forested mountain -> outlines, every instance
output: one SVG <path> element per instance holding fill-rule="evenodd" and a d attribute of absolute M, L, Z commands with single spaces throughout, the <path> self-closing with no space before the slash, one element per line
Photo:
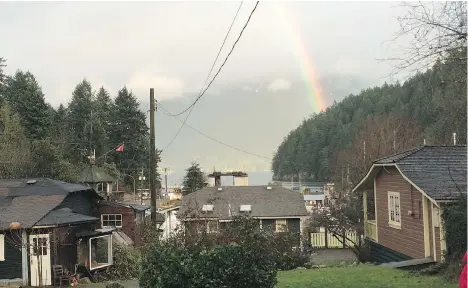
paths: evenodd
<path fill-rule="evenodd" d="M 467 120 L 466 47 L 450 54 L 445 60 L 439 61 L 430 69 L 423 73 L 418 73 L 403 83 L 387 84 L 380 87 L 375 87 L 364 90 L 359 95 L 350 95 L 340 102 L 334 104 L 325 111 L 306 120 L 302 124 L 287 135 L 276 151 L 272 163 L 272 168 L 275 179 L 286 179 L 290 181 L 292 177 L 301 175 L 303 179 L 324 180 L 332 180 L 336 168 L 341 169 L 342 164 L 337 157 L 341 152 L 352 147 L 356 140 L 355 138 L 366 119 L 370 119 L 379 115 L 390 115 L 399 119 L 405 119 L 419 126 L 421 131 L 417 138 L 424 139 L 428 145 L 452 145 L 452 133 L 457 133 L 457 141 L 461 144 L 466 144 L 467 134 Z M 400 141 L 396 130 L 406 129 L 402 126 L 394 128 L 395 137 L 390 137 L 386 140 L 380 139 L 375 139 L 371 141 Z M 460 66 L 460 59 L 466 60 Z"/>

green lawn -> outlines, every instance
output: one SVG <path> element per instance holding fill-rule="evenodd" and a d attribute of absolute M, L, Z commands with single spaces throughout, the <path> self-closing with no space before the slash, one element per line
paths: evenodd
<path fill-rule="evenodd" d="M 414 276 L 404 271 L 400 270 L 368 265 L 360 265 L 356 267 L 343 267 L 285 271 L 278 272 L 278 283 L 277 288 L 373 288 L 439 288 L 443 287 L 452 288 L 457 288 L 457 284 L 446 284 L 439 277 L 418 276 Z M 127 288 L 134 288 L 138 287 L 137 281 L 120 281 Z M 84 286 L 87 288 L 104 288 L 106 283 L 98 283 Z"/>
<path fill-rule="evenodd" d="M 439 277 L 415 276 L 411 275 L 407 272 L 400 270 L 367 265 L 360 265 L 356 267 L 325 268 L 319 269 L 302 270 L 282 271 L 278 273 L 278 283 L 277 288 L 321 288 L 325 287 L 342 288 L 397 288 L 420 288 L 441 287 L 456 288 L 457 284 L 450 284 L 444 283 Z"/>

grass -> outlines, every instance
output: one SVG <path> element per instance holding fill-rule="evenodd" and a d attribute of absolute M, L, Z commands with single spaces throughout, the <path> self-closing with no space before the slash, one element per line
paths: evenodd
<path fill-rule="evenodd" d="M 326 287 L 339 288 L 444 288 L 458 288 L 457 284 L 451 284 L 443 282 L 441 278 L 433 276 L 414 276 L 405 271 L 368 265 L 361 265 L 354 267 L 341 267 L 301 270 L 282 271 L 278 272 L 278 283 L 277 288 L 322 288 Z M 134 288 L 138 287 L 137 281 L 130 281 L 118 281 L 128 288 Z M 98 283 L 94 284 L 86 285 L 80 287 L 93 288 L 104 288 L 106 283 Z"/>
<path fill-rule="evenodd" d="M 421 276 L 414 276 L 405 271 L 395 269 L 383 268 L 377 266 L 365 265 L 360 265 L 356 267 L 342 267 L 302 270 L 282 271 L 278 272 L 278 283 L 277 288 L 320 288 L 324 287 L 345 288 L 397 288 L 428 288 L 432 287 L 437 288 L 443 287 L 452 288 L 456 288 L 457 284 L 452 284 L 444 283 L 443 280 L 437 277 Z"/>

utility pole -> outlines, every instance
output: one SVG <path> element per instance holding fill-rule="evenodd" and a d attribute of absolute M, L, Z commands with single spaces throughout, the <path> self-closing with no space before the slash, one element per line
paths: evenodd
<path fill-rule="evenodd" d="M 156 186 L 156 158 L 155 135 L 155 122 L 156 102 L 154 96 L 154 88 L 150 88 L 150 165 L 149 170 L 150 168 L 149 174 L 150 186 L 151 208 L 151 219 L 155 224 L 156 218 L 156 208 L 157 210 L 156 195 L 157 191 Z"/>
<path fill-rule="evenodd" d="M 167 174 L 167 168 L 164 168 L 165 178 L 165 189 L 166 197 L 168 192 L 168 188 L 167 185 L 168 187 Z"/>

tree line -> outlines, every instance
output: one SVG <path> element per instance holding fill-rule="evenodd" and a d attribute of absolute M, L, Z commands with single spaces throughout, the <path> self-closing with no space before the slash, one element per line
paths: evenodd
<path fill-rule="evenodd" d="M 76 182 L 79 176 L 79 172 L 85 165 L 89 165 L 89 156 L 95 151 L 97 165 L 112 166 L 123 173 L 135 176 L 143 170 L 148 177 L 149 157 L 149 129 L 146 123 L 146 113 L 140 110 L 136 96 L 125 85 L 114 97 L 103 87 L 93 88 L 91 83 L 85 79 L 76 85 L 71 94 L 71 100 L 67 105 L 61 104 L 55 109 L 46 100 L 41 87 L 32 73 L 19 70 L 13 75 L 5 75 L 2 69 L 5 65 L 6 61 L 0 57 L 0 178 L 47 177 Z M 124 142 L 124 152 L 106 153 Z"/>
<path fill-rule="evenodd" d="M 275 180 L 306 180 L 333 181 L 339 183 L 343 189 L 359 180 L 375 159 L 390 154 L 397 153 L 409 148 L 420 145 L 453 145 L 452 134 L 456 132 L 457 144 L 467 144 L 467 89 L 466 85 L 467 65 L 467 54 L 466 39 L 467 33 L 466 2 L 439 2 L 434 9 L 426 9 L 425 3 L 405 4 L 408 13 L 399 19 L 401 26 L 398 37 L 411 36 L 409 44 L 402 51 L 402 55 L 394 58 L 396 70 L 409 69 L 413 76 L 409 78 L 402 84 L 398 82 L 365 89 L 357 95 L 351 94 L 339 103 L 334 103 L 323 112 L 315 114 L 289 133 L 278 147 L 272 161 L 272 169 Z M 429 33 L 435 37 L 426 37 Z"/>

